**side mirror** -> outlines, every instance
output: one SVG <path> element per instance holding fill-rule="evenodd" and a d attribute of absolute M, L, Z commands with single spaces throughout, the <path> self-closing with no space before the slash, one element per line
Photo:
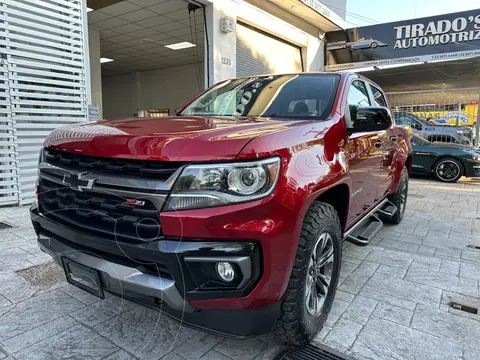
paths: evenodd
<path fill-rule="evenodd" d="M 422 126 L 421 124 L 417 122 L 413 122 L 412 125 L 411 125 L 413 129 L 418 130 L 422 130 Z"/>
<path fill-rule="evenodd" d="M 369 132 L 385 130 L 392 126 L 392 116 L 389 109 L 385 107 L 359 107 L 354 120 L 354 124 L 353 128 L 348 129 L 351 133 L 358 132 Z"/>

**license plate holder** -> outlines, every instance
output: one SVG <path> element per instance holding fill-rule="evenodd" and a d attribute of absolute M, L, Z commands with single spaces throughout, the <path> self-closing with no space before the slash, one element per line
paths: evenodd
<path fill-rule="evenodd" d="M 106 298 L 105 297 L 100 277 L 98 270 L 89 267 L 82 264 L 76 262 L 66 257 L 61 258 L 66 278 L 68 283 L 73 285 L 86 291 L 102 299 Z"/>

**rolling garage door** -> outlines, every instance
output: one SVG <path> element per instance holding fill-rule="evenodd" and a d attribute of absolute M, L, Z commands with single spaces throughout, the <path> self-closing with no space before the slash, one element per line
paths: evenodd
<path fill-rule="evenodd" d="M 87 68 L 84 38 L 87 34 L 84 25 L 84 1 L 74 0 L 0 0 L 0 45 L 1 49 L 0 82 L 0 205 L 15 203 L 26 204 L 31 203 L 35 198 L 35 180 L 37 176 L 38 154 L 44 140 L 58 126 L 87 121 Z"/>
<path fill-rule="evenodd" d="M 299 47 L 245 24 L 239 23 L 237 25 L 237 77 L 251 76 L 264 74 L 277 73 L 303 72 L 301 50 Z"/>

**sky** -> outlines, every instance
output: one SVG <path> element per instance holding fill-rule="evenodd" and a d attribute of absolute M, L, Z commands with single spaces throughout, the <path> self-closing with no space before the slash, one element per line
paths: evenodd
<path fill-rule="evenodd" d="M 391 22 L 409 19 L 432 16 L 475 9 L 479 9 L 480 14 L 480 0 L 382 0 L 347 0 L 346 20 L 347 22 L 346 27 L 366 26 L 381 23 Z M 340 12 L 332 8 L 333 11 Z"/>

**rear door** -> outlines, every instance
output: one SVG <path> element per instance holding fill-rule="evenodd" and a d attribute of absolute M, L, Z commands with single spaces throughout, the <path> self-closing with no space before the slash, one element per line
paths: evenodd
<path fill-rule="evenodd" d="M 347 150 L 350 167 L 350 174 L 352 183 L 349 218 L 348 219 L 348 225 L 353 222 L 374 204 L 377 198 L 377 190 L 379 179 L 381 156 L 381 152 L 378 146 L 380 140 L 377 132 L 363 132 L 350 135 Z M 345 116 L 347 123 L 354 123 L 356 114 L 358 108 L 372 105 L 367 88 L 367 84 L 361 80 L 355 80 L 349 85 Z"/>
<path fill-rule="evenodd" d="M 376 145 L 379 150 L 381 155 L 381 159 L 379 164 L 380 168 L 379 168 L 376 198 L 377 200 L 383 198 L 387 193 L 393 178 L 392 179 L 393 174 L 392 169 L 393 158 L 397 144 L 397 137 L 392 133 L 392 129 L 388 129 L 383 131 L 378 132 L 378 140 Z M 371 91 L 372 105 L 375 106 L 388 107 L 387 101 L 385 96 L 381 90 L 370 83 L 369 86 Z"/>

